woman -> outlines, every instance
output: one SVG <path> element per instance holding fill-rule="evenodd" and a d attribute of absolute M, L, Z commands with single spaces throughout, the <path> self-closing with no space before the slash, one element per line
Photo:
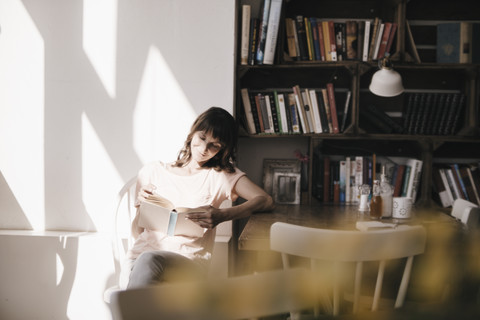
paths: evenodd
<path fill-rule="evenodd" d="M 224 221 L 247 217 L 254 212 L 272 210 L 274 206 L 272 198 L 261 188 L 252 182 L 243 172 L 236 168 L 234 164 L 237 140 L 237 128 L 234 118 L 226 111 L 220 108 L 212 107 L 200 115 L 193 124 L 176 162 L 166 164 L 157 161 L 146 165 L 139 172 L 137 182 L 137 206 L 150 195 L 156 193 L 168 199 L 177 207 L 203 207 L 206 212 L 190 213 L 186 217 L 206 229 L 202 237 L 168 236 L 163 233 L 141 228 L 138 224 L 138 213 L 132 224 L 132 231 L 136 241 L 128 256 L 132 264 L 128 288 L 141 287 L 167 281 L 189 280 L 206 275 L 215 237 L 215 226 Z M 220 206 L 225 199 L 235 201 L 239 196 L 246 201 L 239 205 L 220 209 Z"/>

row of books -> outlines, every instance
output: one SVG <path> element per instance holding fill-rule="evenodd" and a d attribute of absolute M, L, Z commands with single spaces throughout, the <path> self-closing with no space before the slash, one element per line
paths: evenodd
<path fill-rule="evenodd" d="M 301 88 L 297 85 L 291 88 L 280 90 L 269 90 L 253 91 L 246 88 L 241 89 L 241 95 L 244 108 L 246 127 L 249 134 L 255 134 L 266 133 L 273 134 L 310 133 L 331 133 L 336 134 L 344 131 L 345 129 L 351 97 L 351 91 L 347 91 L 341 124 L 339 121 L 339 116 L 337 112 L 337 105 L 333 83 L 327 83 L 325 88 L 313 89 Z"/>
<path fill-rule="evenodd" d="M 404 134 L 435 135 L 452 135 L 456 133 L 458 129 L 465 105 L 466 96 L 461 93 L 436 93 L 416 92 L 407 94 L 403 120 Z"/>
<path fill-rule="evenodd" d="M 282 4 L 282 0 L 264 0 L 261 12 L 261 17 L 252 17 L 250 5 L 242 5 L 242 24 L 241 39 L 240 62 L 243 65 L 266 64 L 273 64 L 274 60 L 279 28 Z"/>
<path fill-rule="evenodd" d="M 317 153 L 314 153 L 313 161 L 312 184 L 312 195 L 319 200 L 323 202 L 327 202 L 351 204 L 357 204 L 359 196 L 358 191 L 360 185 L 367 184 L 372 186 L 375 179 L 380 180 L 380 174 L 379 172 L 380 164 L 376 162 L 376 156 L 361 156 L 343 157 L 340 159 L 328 156 L 321 156 Z M 400 158 L 397 163 L 388 162 L 384 164 L 386 177 L 389 182 L 394 188 L 393 196 L 411 197 L 416 200 L 420 183 L 423 161 L 412 158 Z"/>
<path fill-rule="evenodd" d="M 444 207 L 451 207 L 456 199 L 463 199 L 480 205 L 480 163 L 464 164 L 452 163 L 454 164 L 442 165 L 435 165 L 432 172 L 433 186 L 433 191 L 439 203 Z"/>
<path fill-rule="evenodd" d="M 343 22 L 313 17 L 306 17 L 298 15 L 293 18 L 285 18 L 288 53 L 289 57 L 295 60 L 326 61 L 336 61 L 351 60 L 370 61 L 383 58 L 385 54 L 390 52 L 397 29 L 397 24 L 393 22 L 384 22 L 378 17 L 372 20 L 348 20 Z"/>
<path fill-rule="evenodd" d="M 480 43 L 478 40 L 480 36 L 480 23 L 463 21 L 461 22 L 438 23 L 437 28 L 437 34 L 436 57 L 437 63 L 480 63 Z"/>

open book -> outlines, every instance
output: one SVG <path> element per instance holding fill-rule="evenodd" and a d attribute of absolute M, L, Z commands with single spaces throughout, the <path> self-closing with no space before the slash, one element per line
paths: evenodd
<path fill-rule="evenodd" d="M 206 210 L 199 208 L 175 208 L 169 200 L 159 195 L 155 194 L 156 195 L 150 195 L 146 200 L 140 203 L 138 226 L 151 230 L 162 232 L 170 236 L 179 235 L 193 237 L 199 237 L 203 236 L 205 229 L 200 226 L 191 220 L 186 218 L 186 214 L 193 212 L 203 212 Z"/>

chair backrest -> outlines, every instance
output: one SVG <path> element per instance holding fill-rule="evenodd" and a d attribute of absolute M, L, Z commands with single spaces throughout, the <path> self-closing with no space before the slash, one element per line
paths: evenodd
<path fill-rule="evenodd" d="M 310 258 L 312 262 L 312 267 L 318 266 L 321 261 L 329 261 L 337 264 L 334 269 L 333 292 L 333 314 L 337 315 L 339 311 L 339 281 L 340 277 L 338 263 L 345 262 L 352 262 L 356 263 L 354 286 L 354 299 L 353 312 L 358 311 L 363 261 L 380 261 L 372 307 L 373 312 L 378 308 L 386 261 L 393 259 L 407 258 L 402 279 L 395 304 L 395 308 L 402 306 L 406 293 L 413 261 L 413 256 L 423 253 L 425 249 L 426 239 L 426 230 L 421 226 L 400 226 L 394 229 L 375 230 L 364 232 L 313 228 L 278 222 L 272 225 L 270 234 L 271 244 L 271 249 L 282 253 L 282 260 L 285 268 L 289 267 L 288 255 L 292 255 Z"/>
<path fill-rule="evenodd" d="M 131 223 L 135 217 L 136 212 L 135 203 L 136 196 L 135 191 L 137 177 L 136 176 L 129 179 L 120 190 L 117 195 L 114 211 L 114 219 L 112 245 L 113 253 L 115 261 L 115 268 L 117 276 L 121 276 L 121 266 L 124 261 L 127 252 L 133 244 L 134 240 L 131 233 Z M 119 279 L 119 287 L 125 287 L 126 285 L 125 279 Z"/>
<path fill-rule="evenodd" d="M 129 320 L 148 319 L 202 319 L 215 320 L 242 319 L 266 316 L 286 313 L 291 310 L 300 310 L 314 307 L 314 287 L 310 280 L 309 271 L 304 269 L 291 269 L 286 271 L 279 270 L 244 276 L 233 277 L 211 281 L 194 282 L 158 285 L 144 288 L 115 292 L 112 296 L 112 312 L 115 319 Z"/>

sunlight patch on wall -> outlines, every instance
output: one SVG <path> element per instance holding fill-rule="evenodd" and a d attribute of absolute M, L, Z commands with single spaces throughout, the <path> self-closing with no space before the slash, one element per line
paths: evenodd
<path fill-rule="evenodd" d="M 45 191 L 44 150 L 45 62 L 44 40 L 29 14 L 20 0 L 0 1 L 0 22 L 1 26 L 0 45 L 0 156 L 0 169 L 28 220 L 35 230 L 45 230 Z"/>
<path fill-rule="evenodd" d="M 101 1 L 93 0 L 83 0 L 83 48 L 108 93 L 111 98 L 115 98 L 116 94 L 116 57 L 117 35 L 117 0 L 105 0 Z"/>
<path fill-rule="evenodd" d="M 175 160 L 183 144 L 190 127 L 196 116 L 191 105 L 158 48 L 151 46 L 146 62 L 136 103 L 133 120 L 134 134 L 134 148 L 143 163 L 155 160 L 170 161 Z"/>
<path fill-rule="evenodd" d="M 98 231 L 112 231 L 113 211 L 115 202 L 114 191 L 120 190 L 123 184 L 121 177 L 90 121 L 85 113 L 82 113 L 82 199 L 87 212 L 92 220 Z"/>

